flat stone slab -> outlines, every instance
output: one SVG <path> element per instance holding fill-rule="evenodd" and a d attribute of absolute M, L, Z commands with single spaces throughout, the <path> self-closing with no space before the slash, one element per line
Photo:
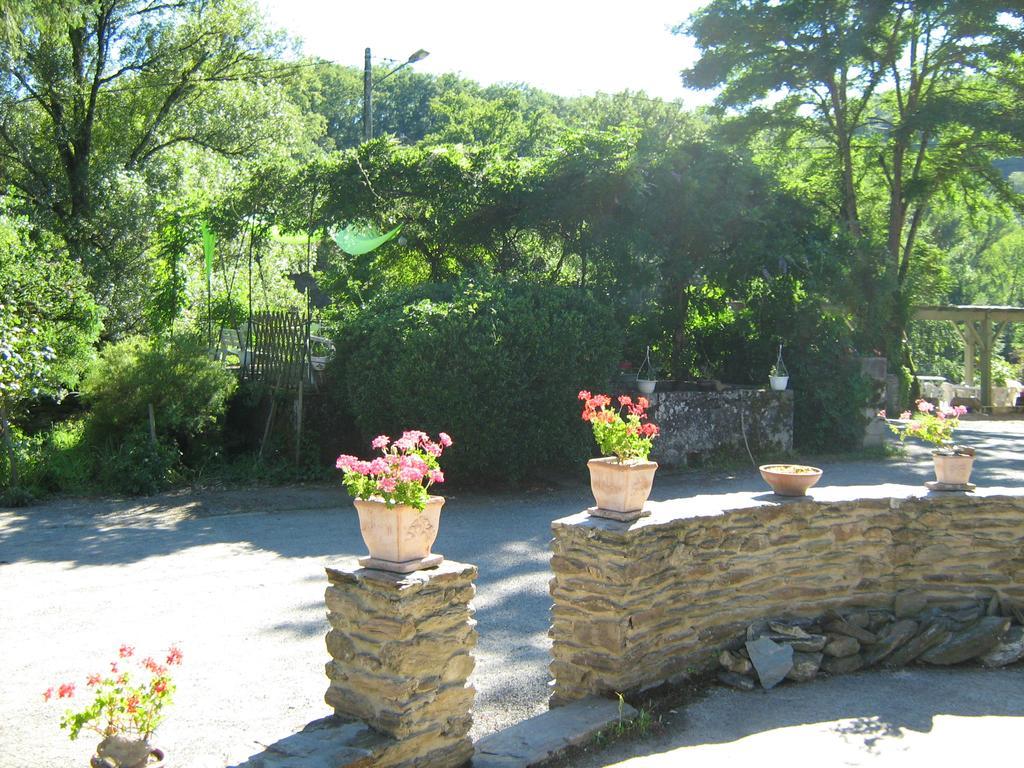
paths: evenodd
<path fill-rule="evenodd" d="M 642 509 L 629 512 L 622 512 L 596 507 L 589 507 L 586 511 L 591 517 L 598 517 L 623 522 L 632 522 L 643 517 L 647 517 L 651 515 L 651 509 L 646 506 Z"/>
<path fill-rule="evenodd" d="M 622 720 L 627 721 L 637 716 L 637 711 L 628 704 L 622 704 L 621 713 L 619 702 L 595 697 L 591 697 L 552 709 L 506 729 L 480 739 L 476 744 L 476 753 L 472 761 L 473 768 L 528 768 L 558 755 L 568 748 L 583 743 L 597 732 Z"/>
<path fill-rule="evenodd" d="M 387 738 L 374 732 L 361 722 L 345 720 L 331 716 L 311 722 L 300 731 L 269 746 L 264 751 L 231 768 L 368 768 L 374 764 L 376 754 L 381 750 Z"/>
<path fill-rule="evenodd" d="M 439 566 L 445 560 L 441 554 L 431 554 L 425 557 L 401 562 L 379 559 L 368 556 L 358 558 L 359 565 L 364 568 L 404 574 Z"/>
<path fill-rule="evenodd" d="M 937 481 L 926 481 L 925 486 L 931 491 L 975 491 L 976 485 L 972 483 L 957 484 L 951 483 L 945 483 Z"/>

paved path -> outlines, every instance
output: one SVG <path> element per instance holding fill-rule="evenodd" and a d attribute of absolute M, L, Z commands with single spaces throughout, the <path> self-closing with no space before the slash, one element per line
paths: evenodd
<path fill-rule="evenodd" d="M 928 766 L 935 768 L 1019 763 L 1020 739 L 1024 729 L 1024 667 L 1004 670 L 929 670 L 913 669 L 842 676 L 798 685 L 785 685 L 768 692 L 743 693 L 721 688 L 712 689 L 706 698 L 673 715 L 661 735 L 639 742 L 615 744 L 599 753 L 565 762 L 564 768 L 731 768 L 754 764 L 762 766 L 810 765 L 831 768 L 851 766 Z"/>
<path fill-rule="evenodd" d="M 363 552 L 354 511 L 340 489 L 256 489 L 247 491 L 177 494 L 124 502 L 65 501 L 21 510 L 0 510 L 0 768 L 55 768 L 82 763 L 94 741 L 89 735 L 71 744 L 58 727 L 62 707 L 43 703 L 40 693 L 51 684 L 97 671 L 124 641 L 149 654 L 179 642 L 185 653 L 176 700 L 157 736 L 179 766 L 214 768 L 235 764 L 329 711 L 324 703 L 324 565 Z M 545 710 L 548 654 L 548 548 L 550 520 L 584 509 L 590 498 L 582 477 L 574 488 L 489 496 L 453 494 L 445 508 L 436 551 L 481 567 L 476 604 L 480 640 L 475 681 L 478 691 L 474 736 L 483 735 Z M 961 438 L 983 449 L 973 479 L 986 485 L 1024 485 L 1024 422 L 966 423 Z M 913 447 L 905 460 L 818 464 L 826 470 L 822 485 L 920 484 L 932 474 L 925 452 Z M 657 500 L 764 488 L 754 469 L 731 473 L 659 473 L 653 497 Z"/>

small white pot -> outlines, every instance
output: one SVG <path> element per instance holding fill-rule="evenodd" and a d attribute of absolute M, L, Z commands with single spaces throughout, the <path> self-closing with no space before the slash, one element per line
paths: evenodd
<path fill-rule="evenodd" d="M 772 390 L 780 391 L 787 389 L 789 377 L 787 376 L 770 376 L 770 385 Z"/>
<path fill-rule="evenodd" d="M 645 394 L 652 394 L 655 390 L 656 384 L 656 380 L 638 379 L 637 382 L 637 386 L 640 393 Z"/>

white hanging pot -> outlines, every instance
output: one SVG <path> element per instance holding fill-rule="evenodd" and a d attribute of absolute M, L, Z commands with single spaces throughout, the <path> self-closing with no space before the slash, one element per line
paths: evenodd
<path fill-rule="evenodd" d="M 789 377 L 787 376 L 770 376 L 770 385 L 772 390 L 780 391 L 787 389 Z"/>
<path fill-rule="evenodd" d="M 645 394 L 652 394 L 655 390 L 656 384 L 656 380 L 650 379 L 637 379 L 637 387 L 640 393 Z"/>

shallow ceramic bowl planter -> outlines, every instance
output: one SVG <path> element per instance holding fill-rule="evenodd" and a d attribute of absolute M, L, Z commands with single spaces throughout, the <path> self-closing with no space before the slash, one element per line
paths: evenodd
<path fill-rule="evenodd" d="M 597 516 L 607 516 L 618 520 L 639 518 L 642 514 L 644 505 L 651 492 L 654 476 L 658 466 L 656 462 L 644 460 L 634 460 L 621 463 L 614 456 L 589 460 L 588 465 L 591 481 L 591 488 L 597 507 L 590 510 L 590 514 Z M 617 513 L 612 515 L 602 515 L 602 511 Z"/>
<path fill-rule="evenodd" d="M 816 484 L 824 472 L 819 468 L 804 465 L 782 464 L 760 465 L 759 470 L 762 477 L 777 495 L 786 496 L 805 496 L 808 489 Z"/>
<path fill-rule="evenodd" d="M 656 386 L 656 380 L 650 379 L 637 379 L 636 384 L 640 393 L 645 395 L 654 393 Z"/>
<path fill-rule="evenodd" d="M 443 556 L 431 553 L 431 548 L 438 534 L 440 511 L 446 499 L 439 496 L 429 496 L 424 510 L 420 511 L 410 505 L 396 504 L 389 509 L 382 499 L 354 499 L 354 504 L 358 512 L 361 533 L 370 555 L 358 560 L 363 567 L 400 573 L 407 573 L 439 565 L 443 560 Z"/>
<path fill-rule="evenodd" d="M 933 490 L 971 490 L 974 486 L 969 482 L 975 457 L 973 453 L 948 454 L 932 452 L 936 477 L 936 483 L 928 486 Z"/>
<path fill-rule="evenodd" d="M 769 376 L 771 390 L 778 391 L 782 391 L 787 389 L 789 376 Z"/>

